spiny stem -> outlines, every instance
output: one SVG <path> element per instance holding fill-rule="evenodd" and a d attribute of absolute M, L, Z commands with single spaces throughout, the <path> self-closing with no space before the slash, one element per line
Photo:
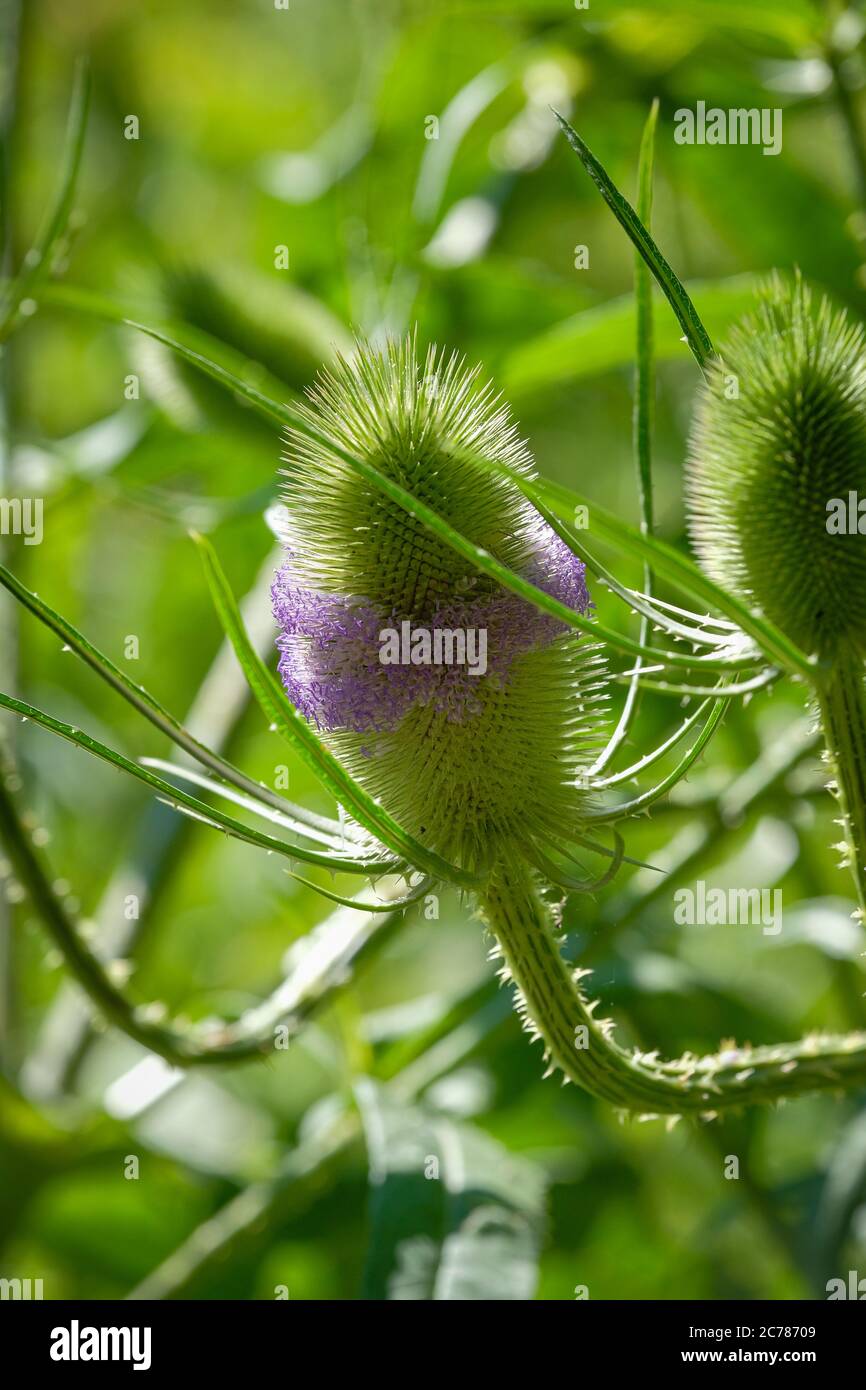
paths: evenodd
<path fill-rule="evenodd" d="M 612 1020 L 594 1020 L 595 1002 L 586 999 L 578 983 L 583 972 L 573 972 L 560 953 L 551 909 L 540 896 L 525 866 L 499 862 L 482 897 L 482 912 L 501 949 L 508 975 L 519 990 L 519 1006 L 528 1029 L 543 1040 L 550 1066 L 592 1094 L 619 1107 L 644 1114 L 701 1114 L 710 1117 L 719 1111 L 758 1102 L 767 1102 L 820 1090 L 838 1090 L 866 1081 L 866 1031 L 839 1036 L 813 1036 L 794 1043 L 757 1047 L 730 1047 L 713 1055 L 662 1061 L 654 1054 L 629 1053 L 614 1041 Z"/>
<path fill-rule="evenodd" d="M 403 919 L 397 906 L 392 915 L 367 915 L 349 930 L 342 928 L 333 932 L 331 948 L 322 952 L 321 968 L 312 973 L 308 966 L 296 976 L 291 973 L 268 998 L 235 1021 L 211 1020 L 200 1026 L 154 1021 L 116 986 L 108 967 L 89 947 L 51 883 L 0 773 L 0 841 L 5 847 L 15 873 L 67 965 L 97 1010 L 106 1020 L 174 1066 L 217 1065 L 254 1059 L 274 1050 L 277 1025 L 285 1025 L 290 1035 L 344 982 L 348 969 L 380 946 Z"/>
<path fill-rule="evenodd" d="M 862 923 L 866 923 L 866 681 L 862 656 L 852 649 L 843 648 L 839 651 L 827 678 L 818 687 L 818 701 L 828 758 L 842 815 L 845 861 L 852 871 L 858 900 L 857 918 Z"/>

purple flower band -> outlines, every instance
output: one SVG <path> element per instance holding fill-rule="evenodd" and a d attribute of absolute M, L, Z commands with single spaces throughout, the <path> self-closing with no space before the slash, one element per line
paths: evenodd
<path fill-rule="evenodd" d="M 413 706 L 431 706 L 453 722 L 464 722 L 480 709 L 479 685 L 486 678 L 504 685 L 516 657 L 547 645 L 567 631 L 567 626 L 504 588 L 457 599 L 423 618 L 413 617 L 410 629 L 439 635 L 447 652 L 450 634 L 461 634 L 471 656 L 484 646 L 483 675 L 477 659 L 474 674 L 471 660 L 410 660 L 406 662 L 406 614 L 383 612 L 361 597 L 319 593 L 298 585 L 290 557 L 276 576 L 272 590 L 273 610 L 279 629 L 279 673 L 291 703 L 322 731 L 344 729 L 360 733 L 392 731 Z M 582 614 L 591 604 L 585 581 L 585 566 L 550 528 L 540 522 L 533 536 L 533 558 L 523 577 Z M 402 640 L 403 661 L 383 661 L 383 634 L 390 632 Z"/>

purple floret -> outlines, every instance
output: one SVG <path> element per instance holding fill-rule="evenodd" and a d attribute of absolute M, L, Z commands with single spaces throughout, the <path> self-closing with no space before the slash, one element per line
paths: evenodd
<path fill-rule="evenodd" d="M 279 628 L 279 673 L 290 700 L 304 716 L 322 730 L 349 730 L 361 733 L 393 730 L 412 707 L 430 705 L 454 722 L 463 722 L 480 708 L 480 691 L 486 679 L 505 684 L 515 658 L 550 643 L 568 630 L 566 625 L 501 587 L 492 593 L 467 590 L 464 596 L 423 617 L 411 615 L 412 629 L 486 632 L 486 674 L 471 675 L 466 664 L 383 664 L 380 657 L 384 629 L 400 631 L 402 621 L 410 615 L 383 612 L 364 598 L 314 592 L 296 583 L 291 556 L 276 576 L 272 589 L 273 609 Z M 546 524 L 540 521 L 532 536 L 533 560 L 524 570 L 524 577 L 558 600 L 584 614 L 591 605 L 585 581 L 585 565 Z"/>

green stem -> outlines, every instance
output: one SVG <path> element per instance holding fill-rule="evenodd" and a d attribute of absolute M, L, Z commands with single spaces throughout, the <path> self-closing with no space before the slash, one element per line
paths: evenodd
<path fill-rule="evenodd" d="M 238 1021 L 212 1020 L 200 1026 L 154 1021 L 114 983 L 109 968 L 89 948 L 50 881 L 6 787 L 0 767 L 0 837 L 16 875 L 69 968 L 97 1010 L 109 1022 L 174 1066 L 220 1065 L 254 1059 L 274 1051 L 277 1025 L 285 1025 L 291 1037 L 343 984 L 350 969 L 379 949 L 403 920 L 399 908 L 391 914 L 360 914 L 351 931 L 337 930 L 329 943 L 321 937 L 320 968 L 312 972 L 308 963 L 297 975 L 291 973 L 266 1000 L 246 1012 Z"/>
<path fill-rule="evenodd" d="M 862 923 L 866 923 L 866 683 L 862 656 L 852 650 L 839 651 L 827 678 L 818 686 L 818 700 L 828 759 L 834 781 L 833 789 L 839 801 L 844 838 L 841 847 L 854 878 L 858 903 L 857 918 Z"/>
<path fill-rule="evenodd" d="M 831 36 L 825 47 L 825 57 L 833 76 L 833 86 L 837 107 L 845 130 L 850 154 L 857 182 L 858 197 L 861 207 L 866 208 L 866 149 L 861 122 L 855 103 L 855 98 L 846 78 L 844 70 L 844 54 L 838 50 Z M 834 21 L 839 15 L 833 14 Z"/>
<path fill-rule="evenodd" d="M 660 1061 L 655 1053 L 628 1052 L 614 1041 L 612 1020 L 594 1020 L 595 1002 L 587 1000 L 579 985 L 583 971 L 572 971 L 560 953 L 552 910 L 542 899 L 524 865 L 499 863 L 482 897 L 482 911 L 501 948 L 507 970 L 520 993 L 519 1007 L 528 1030 L 543 1040 L 551 1071 L 555 1069 L 590 1093 L 621 1108 L 647 1114 L 708 1114 L 757 1102 L 767 1102 L 820 1090 L 837 1090 L 866 1082 L 866 1031 L 839 1036 L 812 1036 L 795 1043 L 755 1047 L 730 1047 L 714 1055 Z"/>
<path fill-rule="evenodd" d="M 90 97 L 90 78 L 87 61 L 81 58 L 76 69 L 68 122 L 67 137 L 60 182 L 56 197 L 39 238 L 28 254 L 15 280 L 8 288 L 0 319 L 0 342 L 5 341 L 16 327 L 23 302 L 30 297 L 44 277 L 50 273 L 52 255 L 65 233 L 73 206 L 83 153 Z"/>

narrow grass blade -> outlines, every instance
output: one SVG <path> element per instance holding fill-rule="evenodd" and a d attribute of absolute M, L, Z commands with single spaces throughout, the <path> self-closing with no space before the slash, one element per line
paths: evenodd
<path fill-rule="evenodd" d="M 714 352 L 713 345 L 687 292 L 632 206 L 614 185 L 604 168 L 574 129 L 558 112 L 554 112 L 563 132 L 616 218 L 632 241 L 668 300 L 683 330 L 689 346 L 698 364 L 702 369 Z"/>
<path fill-rule="evenodd" d="M 14 329 L 22 302 L 31 296 L 40 282 L 50 272 L 53 251 L 66 229 L 73 204 L 83 153 L 90 99 L 90 81 L 89 64 L 82 58 L 76 69 L 68 119 L 66 144 L 57 196 L 36 243 L 25 256 L 22 268 L 7 290 L 0 314 L 0 342 L 4 341 Z"/>
<path fill-rule="evenodd" d="M 342 837 L 340 823 L 316 815 L 290 802 L 248 777 L 196 739 L 145 689 L 134 682 L 103 653 L 86 639 L 76 628 L 21 582 L 13 573 L 0 563 L 0 582 L 18 601 L 51 630 L 97 674 L 152 724 L 197 761 L 249 796 L 339 841 Z"/>
<path fill-rule="evenodd" d="M 641 529 L 645 532 L 653 531 L 652 439 L 655 383 L 652 301 L 652 283 L 649 270 L 640 251 L 636 251 L 634 276 L 637 317 L 637 353 L 635 383 L 634 423 L 633 427 L 635 459 L 637 468 L 641 521 Z M 655 137 L 659 103 L 654 99 L 644 130 L 640 150 L 638 177 L 638 215 L 647 228 L 651 226 Z"/>
<path fill-rule="evenodd" d="M 187 794 L 142 766 L 81 731 L 16 698 L 0 692 L 0 706 L 44 728 L 120 770 L 126 772 L 162 796 L 172 809 L 189 814 L 212 828 L 221 830 L 235 838 L 277 854 L 341 872 L 357 873 L 370 876 L 387 872 L 399 867 L 391 861 L 368 859 L 354 859 L 336 854 L 328 854 L 294 845 L 251 828 L 202 801 Z"/>

